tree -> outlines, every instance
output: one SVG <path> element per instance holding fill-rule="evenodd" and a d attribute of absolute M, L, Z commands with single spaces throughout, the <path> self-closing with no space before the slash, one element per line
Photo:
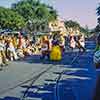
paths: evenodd
<path fill-rule="evenodd" d="M 87 25 L 85 28 L 81 27 L 81 26 L 78 22 L 70 20 L 69 21 L 65 21 L 65 25 L 66 29 L 68 28 L 72 28 L 73 30 L 77 30 L 77 28 L 80 32 L 81 33 L 85 33 L 83 34 L 88 36 L 90 33 Z"/>
<path fill-rule="evenodd" d="M 43 19 L 46 19 L 48 21 L 55 20 L 57 18 L 57 14 L 56 9 L 55 11 L 52 7 L 50 8 L 51 7 L 47 5 L 42 3 L 38 0 L 23 0 L 19 1 L 19 2 L 12 5 L 12 9 L 17 12 L 22 16 L 24 17 L 26 21 L 30 20 L 39 19 L 37 20 L 41 19 L 39 20 Z"/>
<path fill-rule="evenodd" d="M 35 27 L 39 28 L 37 27 L 42 26 L 44 27 L 44 22 L 46 27 L 48 22 L 49 23 L 51 21 L 52 21 L 56 20 L 58 15 L 56 10 L 52 7 L 43 3 L 40 2 L 40 0 L 22 0 L 17 3 L 13 4 L 12 5 L 12 10 L 16 12 L 22 16 L 22 18 L 23 16 L 27 24 L 28 25 L 26 25 L 29 30 L 31 31 L 33 30 L 34 32 L 34 27 L 37 28 Z M 29 22 L 29 21 L 31 21 L 31 26 Z"/>
<path fill-rule="evenodd" d="M 69 20 L 70 21 L 65 21 L 65 27 L 68 28 L 74 28 L 72 29 L 80 28 L 80 24 L 75 21 Z"/>
<path fill-rule="evenodd" d="M 25 26 L 25 22 L 23 17 L 18 14 L 18 13 L 13 11 L 10 9 L 5 8 L 1 7 L 0 8 L 0 25 L 2 29 L 6 29 L 9 28 L 7 29 L 17 30 L 23 28 Z"/>
<path fill-rule="evenodd" d="M 80 28 L 80 32 L 84 33 L 84 35 L 88 37 L 90 34 L 88 27 L 85 28 L 81 27 Z"/>

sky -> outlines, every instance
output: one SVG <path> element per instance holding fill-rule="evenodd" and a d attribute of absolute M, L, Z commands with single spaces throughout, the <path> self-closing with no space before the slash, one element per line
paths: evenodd
<path fill-rule="evenodd" d="M 100 0 L 41 0 L 44 2 L 50 5 L 54 5 L 53 6 L 57 11 L 61 19 L 66 20 L 71 20 L 76 21 L 81 24 L 81 26 L 85 27 L 86 25 L 90 28 L 94 28 L 97 24 L 97 20 L 96 9 L 97 8 L 100 1 Z M 6 7 L 10 7 L 12 3 L 14 3 L 19 1 L 21 0 L 0 0 L 0 6 Z"/>

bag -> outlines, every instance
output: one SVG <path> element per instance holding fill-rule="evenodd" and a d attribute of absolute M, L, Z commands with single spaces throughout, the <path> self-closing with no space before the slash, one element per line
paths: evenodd
<path fill-rule="evenodd" d="M 53 46 L 50 54 L 50 60 L 59 61 L 63 58 L 62 57 L 61 50 L 59 46 Z"/>

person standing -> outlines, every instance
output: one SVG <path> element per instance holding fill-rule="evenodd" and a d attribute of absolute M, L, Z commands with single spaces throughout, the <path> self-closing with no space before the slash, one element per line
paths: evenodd
<path fill-rule="evenodd" d="M 85 52 L 86 51 L 85 46 L 85 40 L 84 35 L 79 35 L 78 38 L 78 40 L 76 40 L 77 44 L 77 46 L 79 49 L 79 51 L 81 51 Z"/>
<path fill-rule="evenodd" d="M 65 39 L 61 34 L 60 38 L 59 45 L 63 54 L 64 50 L 65 52 Z"/>
<path fill-rule="evenodd" d="M 1 37 L 0 40 L 0 64 L 1 66 L 6 65 L 8 65 L 5 52 L 5 46 L 4 41 Z"/>
<path fill-rule="evenodd" d="M 41 52 L 42 54 L 41 59 L 44 59 L 47 55 L 48 59 L 49 59 L 50 50 L 49 52 L 50 48 L 49 49 L 50 45 L 47 35 L 46 37 L 45 35 L 42 39 L 41 48 Z"/>
<path fill-rule="evenodd" d="M 10 38 L 7 50 L 9 53 L 9 57 L 11 61 L 16 60 L 18 60 L 18 57 L 16 53 L 15 47 L 14 47 L 12 38 Z"/>
<path fill-rule="evenodd" d="M 72 49 L 73 50 L 76 46 L 76 42 L 74 38 L 74 36 L 70 36 L 70 46 Z"/>
<path fill-rule="evenodd" d="M 22 36 L 20 32 L 18 35 L 18 48 L 22 48 Z"/>

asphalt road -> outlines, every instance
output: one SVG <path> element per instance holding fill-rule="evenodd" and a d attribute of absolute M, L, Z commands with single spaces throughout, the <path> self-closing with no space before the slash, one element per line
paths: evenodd
<path fill-rule="evenodd" d="M 72 52 L 73 51 L 68 51 L 66 48 L 66 52 L 63 54 L 63 58 L 62 61 L 58 62 L 53 62 L 45 60 L 41 61 L 38 56 L 27 57 L 24 61 L 11 62 L 9 66 L 2 69 L 4 70 L 0 71 L 0 100 L 92 100 L 94 94 L 96 82 L 96 77 L 97 75 L 94 64 L 93 63 L 93 56 L 94 52 L 93 51 L 95 47 L 95 42 L 93 41 L 87 41 L 86 44 L 87 51 L 84 53 L 79 53 L 77 49 Z"/>

